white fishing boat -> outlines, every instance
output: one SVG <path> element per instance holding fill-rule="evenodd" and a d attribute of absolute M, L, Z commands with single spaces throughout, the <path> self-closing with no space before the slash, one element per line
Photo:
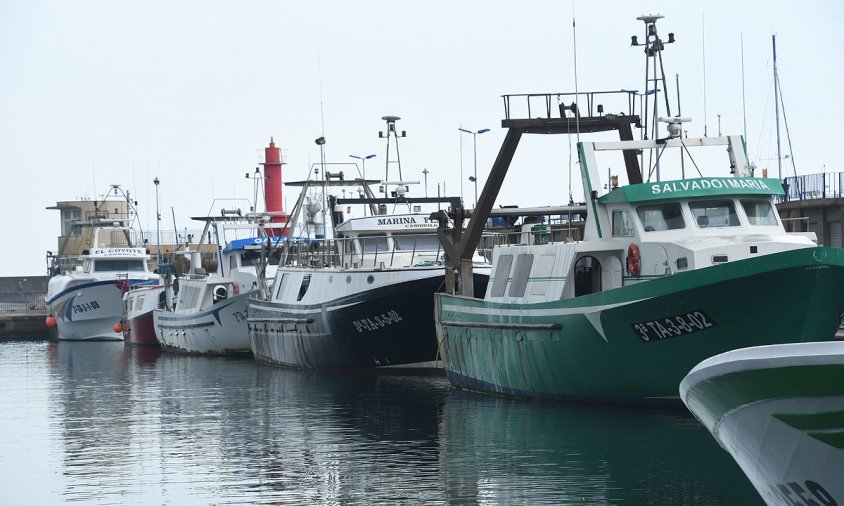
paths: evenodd
<path fill-rule="evenodd" d="M 739 465 L 768 505 L 831 505 L 844 503 L 844 482 L 840 479 L 844 464 L 844 342 L 816 342 L 750 347 L 727 352 L 705 360 L 692 369 L 679 385 L 680 396 L 688 408 Z"/>
<path fill-rule="evenodd" d="M 370 368 L 411 369 L 417 372 L 443 371 L 437 360 L 437 342 L 432 318 L 433 294 L 444 288 L 443 252 L 436 234 L 438 222 L 430 219 L 431 212 L 458 203 L 460 199 L 412 198 L 407 195 L 412 182 L 386 179 L 380 182 L 381 197 L 375 197 L 368 184 L 378 181 L 331 179 L 311 183 L 319 192 L 333 194 L 326 199 L 331 221 L 325 240 L 314 233 L 306 244 L 287 244 L 271 290 L 249 299 L 249 333 L 253 354 L 258 361 L 287 367 L 321 369 Z M 327 207 L 318 201 L 309 207 L 306 202 L 308 187 L 303 182 L 304 187 L 294 214 L 294 224 L 301 208 L 305 208 L 305 224 L 309 223 L 316 212 Z M 489 276 L 489 266 L 483 258 L 476 255 L 475 288 L 482 294 Z M 342 186 L 359 186 L 359 198 L 336 198 Z M 395 135 L 395 116 L 386 116 L 388 136 Z M 309 235 L 305 226 L 298 235 Z"/>
<path fill-rule="evenodd" d="M 217 355 L 251 353 L 247 324 L 247 297 L 258 290 L 258 270 L 262 264 L 263 247 L 268 240 L 279 242 L 281 237 L 267 237 L 266 228 L 271 226 L 267 217 L 255 215 L 242 217 L 224 214 L 220 216 L 193 218 L 206 222 L 197 250 L 191 253 L 190 271 L 181 277 L 176 277 L 168 288 L 170 296 L 165 307 L 152 310 L 155 333 L 163 350 L 184 353 Z M 216 269 L 210 273 L 201 267 L 201 256 L 198 250 L 209 236 L 209 231 L 217 240 Z M 268 271 L 272 276 L 277 260 L 269 259 Z"/>
<path fill-rule="evenodd" d="M 129 240 L 129 229 L 119 221 L 113 221 L 108 224 L 97 222 L 86 223 L 93 229 L 93 239 L 89 249 L 84 251 L 79 258 L 82 264 L 50 279 L 45 299 L 50 314 L 47 323 L 57 325 L 58 340 L 123 340 L 120 324 L 123 314 L 122 295 L 134 286 L 155 284 L 158 277 L 147 268 L 150 256 L 144 248 L 133 247 Z"/>

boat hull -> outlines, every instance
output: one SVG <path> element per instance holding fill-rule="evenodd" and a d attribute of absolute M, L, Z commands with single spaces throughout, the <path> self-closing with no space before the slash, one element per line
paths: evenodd
<path fill-rule="evenodd" d="M 829 248 L 806 248 L 728 263 L 571 299 L 531 304 L 504 304 L 438 293 L 435 316 L 445 370 L 453 386 L 499 394 L 552 399 L 647 403 L 678 403 L 677 386 L 689 370 L 703 359 L 735 348 L 800 341 L 833 340 L 844 309 L 839 287 L 844 283 L 844 250 Z"/>
<path fill-rule="evenodd" d="M 324 303 L 304 306 L 252 299 L 249 303 L 249 333 L 254 356 L 259 361 L 280 366 L 308 369 L 377 369 L 442 374 L 442 366 L 438 360 L 436 335 L 432 318 L 433 310 L 433 294 L 442 288 L 444 281 L 442 270 L 437 270 L 425 277 L 390 283 L 373 289 L 335 298 Z M 477 275 L 474 279 L 476 290 L 484 290 L 489 276 Z"/>
<path fill-rule="evenodd" d="M 226 355 L 251 353 L 247 324 L 247 299 L 251 291 L 224 300 L 207 309 L 185 313 L 163 309 L 154 309 L 153 314 L 155 334 L 162 348 L 166 351 L 191 354 Z"/>
<path fill-rule="evenodd" d="M 128 345 L 160 347 L 155 331 L 152 311 L 163 303 L 164 285 L 156 285 L 130 290 L 124 297 L 125 313 L 123 329 L 124 342 Z"/>
<path fill-rule="evenodd" d="M 116 324 L 121 323 L 123 316 L 122 300 L 123 290 L 117 279 L 87 282 L 68 287 L 47 300 L 49 311 L 56 319 L 58 340 L 123 340 L 122 331 L 115 329 Z M 129 280 L 133 284 L 144 283 L 146 280 Z"/>
<path fill-rule="evenodd" d="M 128 319 L 123 330 L 125 344 L 137 346 L 160 346 L 155 331 L 152 310 Z"/>
<path fill-rule="evenodd" d="M 844 499 L 844 482 L 840 479 L 844 465 L 844 342 L 827 343 L 803 343 L 756 347 L 731 351 L 704 361 L 692 370 L 681 383 L 680 391 L 683 401 L 712 434 L 721 446 L 731 454 L 767 504 L 841 504 Z"/>

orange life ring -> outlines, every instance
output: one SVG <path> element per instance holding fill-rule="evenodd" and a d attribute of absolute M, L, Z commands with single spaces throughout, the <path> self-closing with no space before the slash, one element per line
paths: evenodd
<path fill-rule="evenodd" d="M 626 269 L 628 274 L 635 277 L 639 276 L 640 270 L 640 255 L 638 246 L 633 242 L 628 249 L 626 261 Z"/>

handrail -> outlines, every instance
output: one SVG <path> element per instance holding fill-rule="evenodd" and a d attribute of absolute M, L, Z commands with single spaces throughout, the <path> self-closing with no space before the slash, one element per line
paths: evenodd
<path fill-rule="evenodd" d="M 778 202 L 796 200 L 808 200 L 830 198 L 840 198 L 844 197 L 844 172 L 835 172 L 831 173 L 820 173 L 786 177 L 782 181 L 785 194 L 777 199 Z"/>
<path fill-rule="evenodd" d="M 305 242 L 290 241 L 288 256 L 280 258 L 279 266 L 308 267 L 320 266 L 337 267 L 366 267 L 381 268 L 380 262 L 385 262 L 383 268 L 402 268 L 420 265 L 443 265 L 441 257 L 442 247 L 438 240 L 434 249 L 431 241 L 432 249 L 420 249 L 423 237 L 432 241 L 436 239 L 433 234 L 426 234 L 405 234 L 389 236 L 365 236 L 353 238 L 340 238 L 312 240 Z M 502 235 L 493 233 L 485 235 L 490 237 Z M 382 248 L 383 240 L 387 240 L 387 246 Z M 412 242 L 410 249 L 404 249 Z M 375 247 L 370 246 L 374 239 Z"/>
<path fill-rule="evenodd" d="M 544 114 L 543 119 L 550 119 L 554 117 L 554 98 L 558 107 L 561 118 L 565 116 L 569 110 L 573 116 L 577 115 L 589 117 L 606 114 L 615 114 L 632 116 L 636 114 L 636 98 L 641 96 L 636 90 L 618 90 L 616 91 L 575 92 L 535 93 L 502 95 L 505 113 L 505 121 L 513 119 L 536 119 L 531 105 L 533 99 L 541 99 L 544 106 Z M 513 108 L 511 102 L 515 103 L 515 99 L 524 99 L 524 106 L 526 110 L 526 116 L 513 117 Z M 621 98 L 626 98 L 626 110 L 617 112 L 607 107 L 616 107 Z M 574 110 L 563 101 L 571 100 L 576 104 L 579 97 L 585 97 L 586 105 L 578 104 Z M 599 98 L 609 99 L 609 104 L 597 104 Z"/>

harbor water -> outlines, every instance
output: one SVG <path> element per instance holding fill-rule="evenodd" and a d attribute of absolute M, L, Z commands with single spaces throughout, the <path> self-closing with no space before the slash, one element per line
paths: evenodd
<path fill-rule="evenodd" d="M 215 358 L 167 354 L 154 349 L 125 347 L 122 342 L 0 342 L 0 504 L 628 504 L 632 505 L 763 504 L 760 498 L 732 459 L 685 409 L 661 410 L 559 404 L 491 397 L 453 390 L 444 377 L 426 377 L 303 372 L 258 364 L 249 358 Z"/>

